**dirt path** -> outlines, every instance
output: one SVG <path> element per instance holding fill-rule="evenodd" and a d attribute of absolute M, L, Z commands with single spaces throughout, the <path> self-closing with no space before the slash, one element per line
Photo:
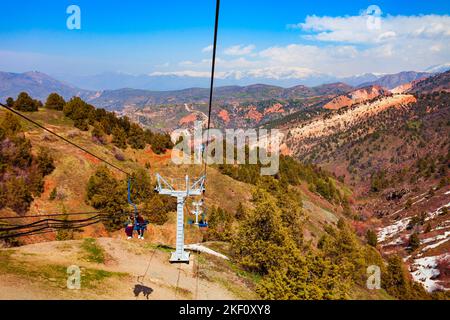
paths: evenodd
<path fill-rule="evenodd" d="M 196 110 L 190 107 L 189 106 L 189 105 L 185 103 L 184 105 L 187 112 L 188 111 L 190 113 L 194 113 L 198 115 L 200 115 L 201 118 L 203 118 L 202 125 L 202 127 L 205 127 L 207 124 L 208 120 L 208 116 L 204 113 L 202 111 Z"/>
<path fill-rule="evenodd" d="M 28 245 L 14 249 L 11 258 L 25 266 L 41 265 L 52 266 L 56 265 L 63 266 L 77 265 L 81 267 L 83 284 L 83 268 L 95 269 L 115 273 L 125 273 L 125 277 L 112 277 L 103 281 L 95 289 L 82 287 L 81 290 L 70 290 L 65 287 L 65 279 L 31 279 L 19 274 L 0 272 L 0 299 L 146 299 L 143 292 L 148 293 L 148 299 L 236 299 L 235 295 L 222 285 L 207 279 L 202 272 L 202 263 L 197 264 L 198 258 L 196 254 L 191 254 L 191 264 L 170 264 L 168 260 L 170 253 L 165 250 L 156 249 L 149 243 L 135 239 L 130 241 L 110 238 L 98 238 L 95 242 L 103 248 L 106 259 L 104 263 L 97 263 L 89 262 L 83 259 L 85 253 L 81 247 L 82 241 L 48 242 Z M 200 266 L 199 278 L 197 276 L 197 266 Z M 202 258 L 208 256 L 202 253 Z"/>

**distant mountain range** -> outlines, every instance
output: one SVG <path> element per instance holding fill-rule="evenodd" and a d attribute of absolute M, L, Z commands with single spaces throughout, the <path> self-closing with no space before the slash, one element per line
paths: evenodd
<path fill-rule="evenodd" d="M 86 99 L 92 92 L 78 88 L 63 81 L 57 80 L 43 73 L 34 71 L 32 72 L 18 73 L 0 72 L 0 100 L 4 102 L 9 97 L 16 97 L 20 92 L 25 91 L 36 99 L 45 100 L 48 95 L 53 92 L 56 92 L 66 98 L 69 98 L 73 96 L 80 96 Z"/>
<path fill-rule="evenodd" d="M 314 87 L 307 87 L 302 85 L 289 88 L 285 88 L 263 84 L 257 84 L 246 86 L 225 86 L 215 88 L 214 93 L 215 102 L 224 103 L 278 99 L 296 99 L 317 96 L 342 94 L 352 89 L 352 87 L 342 83 L 336 83 L 332 84 L 327 84 Z M 133 89 L 105 90 L 89 101 L 97 106 L 112 109 L 120 109 L 126 105 L 130 105 L 140 107 L 165 104 L 202 103 L 207 103 L 209 98 L 209 89 L 203 88 L 191 88 L 187 89 L 170 91 L 153 91 Z"/>
<path fill-rule="evenodd" d="M 450 71 L 445 71 L 447 72 L 440 73 L 427 78 L 421 81 L 414 82 L 412 88 L 408 91 L 412 93 L 431 93 L 441 91 L 445 91 L 450 92 Z"/>
<path fill-rule="evenodd" d="M 445 63 L 447 64 L 435 65 L 430 67 L 425 70 L 425 72 L 432 73 L 442 73 L 447 71 L 450 70 L 450 63 Z"/>
<path fill-rule="evenodd" d="M 52 77 L 59 79 L 78 87 L 94 91 L 105 90 L 112 90 L 128 88 L 157 91 L 178 90 L 195 87 L 205 88 L 209 86 L 210 80 L 208 76 L 204 77 L 197 77 L 178 74 L 144 74 L 136 75 L 118 72 L 106 72 L 100 74 L 84 76 L 78 76 L 70 74 L 53 74 Z M 369 84 L 382 78 L 391 76 L 392 75 L 368 73 L 346 77 L 338 77 L 322 73 L 315 72 L 305 76 L 305 78 L 289 77 L 285 79 L 277 79 L 244 75 L 230 72 L 230 73 L 222 77 L 216 77 L 215 82 L 217 86 L 247 86 L 257 83 L 261 83 L 288 88 L 301 84 L 307 86 L 316 86 L 327 83 L 332 83 L 341 82 L 356 87 Z M 450 63 L 430 67 L 424 72 L 409 72 L 402 77 L 409 76 L 408 81 L 415 80 L 413 73 L 423 74 L 426 73 L 438 73 L 446 71 L 450 68 Z"/>
<path fill-rule="evenodd" d="M 79 96 L 97 106 L 112 109 L 119 110 L 128 105 L 139 107 L 161 104 L 200 103 L 206 103 L 209 95 L 208 84 L 208 79 L 190 77 L 188 82 L 186 77 L 176 76 L 152 76 L 144 75 L 138 76 L 115 73 L 107 73 L 91 77 L 70 77 L 72 81 L 58 80 L 44 73 L 35 71 L 23 73 L 0 72 L 0 100 L 4 101 L 9 97 L 16 97 L 20 92 L 25 91 L 35 98 L 45 100 L 50 93 L 57 92 L 68 100 L 73 96 Z M 324 84 L 312 86 L 296 85 L 285 87 L 270 85 L 270 81 L 265 84 L 252 84 L 245 86 L 230 85 L 221 87 L 222 79 L 218 79 L 215 94 L 216 101 L 225 102 L 272 99 L 297 99 L 314 96 L 337 95 L 351 91 L 354 87 L 358 88 L 377 85 L 389 89 L 394 88 L 402 84 L 431 76 L 435 72 L 450 69 L 450 64 L 430 67 L 428 72 L 420 72 L 410 71 L 387 75 L 365 74 L 347 78 L 341 78 L 336 82 L 331 82 L 332 78 L 321 78 Z M 182 86 L 184 83 L 195 84 L 199 86 L 178 90 L 146 90 L 150 88 L 175 87 Z M 99 87 L 111 86 L 115 89 L 105 90 L 80 89 Z"/>
<path fill-rule="evenodd" d="M 117 72 L 107 72 L 99 74 L 84 76 L 80 76 L 64 74 L 54 74 L 53 77 L 65 81 L 81 88 L 97 91 L 102 90 L 114 90 L 126 88 L 130 88 L 143 90 L 160 91 L 180 90 L 194 87 L 205 88 L 209 86 L 210 80 L 209 76 L 205 77 L 169 74 L 142 74 L 136 75 Z M 375 76 L 365 75 L 342 79 L 323 74 L 315 73 L 303 79 L 293 78 L 279 79 L 259 77 L 238 77 L 235 73 L 231 73 L 222 78 L 216 77 L 215 82 L 216 86 L 246 86 L 258 83 L 263 83 L 269 85 L 285 87 L 292 87 L 301 84 L 307 86 L 317 86 L 326 83 L 344 82 L 351 85 L 356 85 L 360 83 L 377 79 Z"/>
<path fill-rule="evenodd" d="M 428 77 L 433 74 L 426 72 L 419 72 L 410 71 L 406 72 L 402 72 L 395 74 L 385 75 L 373 81 L 363 83 L 358 86 L 363 87 L 377 85 L 389 89 L 393 89 L 399 85 L 417 80 Z"/>
<path fill-rule="evenodd" d="M 74 96 L 79 96 L 97 106 L 117 110 L 129 105 L 140 107 L 151 105 L 190 103 L 207 103 L 209 96 L 209 88 L 192 88 L 168 91 L 154 91 L 139 89 L 124 88 L 112 90 L 101 90 L 97 91 L 80 89 L 63 81 L 59 81 L 43 73 L 37 72 L 28 72 L 20 74 L 4 72 L 0 72 L 0 98 L 3 102 L 9 97 L 16 97 L 20 92 L 25 91 L 35 98 L 45 100 L 50 93 L 57 92 L 67 100 Z M 246 86 L 222 86 L 216 87 L 214 92 L 216 101 L 225 102 L 276 99 L 292 99 L 317 96 L 343 94 L 353 88 L 345 83 L 332 83 L 311 87 L 300 85 L 286 88 L 264 84 L 254 84 Z"/>

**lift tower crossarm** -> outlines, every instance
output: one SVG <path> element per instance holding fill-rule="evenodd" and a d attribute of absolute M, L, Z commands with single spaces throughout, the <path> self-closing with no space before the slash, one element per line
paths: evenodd
<path fill-rule="evenodd" d="M 176 189 L 165 179 L 158 174 L 156 174 L 157 185 L 156 190 L 159 194 L 172 196 L 177 198 L 177 221 L 176 244 L 176 251 L 172 252 L 170 262 L 182 262 L 189 263 L 189 253 L 184 250 L 184 205 L 187 197 L 192 196 L 198 196 L 202 195 L 205 189 L 204 186 L 205 176 L 201 177 L 191 185 L 190 185 L 188 176 L 185 177 L 185 186 L 181 189 Z"/>

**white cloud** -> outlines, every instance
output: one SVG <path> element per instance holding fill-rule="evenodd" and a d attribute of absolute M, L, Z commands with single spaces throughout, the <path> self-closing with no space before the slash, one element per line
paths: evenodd
<path fill-rule="evenodd" d="M 243 57 L 239 57 L 239 58 L 228 60 L 226 60 L 219 58 L 216 61 L 216 63 L 219 68 L 234 69 L 246 69 L 260 66 L 258 61 L 249 60 Z"/>
<path fill-rule="evenodd" d="M 185 60 L 187 61 L 183 61 L 179 62 L 179 65 L 182 66 L 190 66 L 194 64 L 194 62 L 189 60 Z"/>
<path fill-rule="evenodd" d="M 281 67 L 275 66 L 277 67 L 270 67 L 255 69 L 250 70 L 245 73 L 247 77 L 261 78 L 274 79 L 278 80 L 283 79 L 304 79 L 314 75 L 320 75 L 315 71 L 307 68 L 299 67 Z"/>
<path fill-rule="evenodd" d="M 209 45 L 209 46 L 203 48 L 202 51 L 204 53 L 212 52 L 213 50 L 213 45 Z"/>
<path fill-rule="evenodd" d="M 333 76 L 342 77 L 367 73 L 393 73 L 408 70 L 422 71 L 430 66 L 448 62 L 450 55 L 450 15 L 395 16 L 382 16 L 379 24 L 368 24 L 367 9 L 360 14 L 356 16 L 332 17 L 307 16 L 304 21 L 289 27 L 299 31 L 300 41 L 286 45 L 274 45 L 257 51 L 255 45 L 236 45 L 226 48 L 217 59 L 217 77 L 240 79 L 247 77 L 278 79 L 305 79 L 309 77 Z M 182 75 L 209 76 L 209 69 L 211 65 L 211 59 L 203 59 L 198 61 L 182 64 L 188 71 L 172 71 Z"/>
<path fill-rule="evenodd" d="M 435 44 L 437 45 L 433 45 L 430 49 L 432 50 L 430 51 L 437 52 L 441 51 L 442 47 L 440 44 Z"/>
<path fill-rule="evenodd" d="M 373 16 L 362 14 L 358 16 L 330 17 L 307 16 L 305 22 L 299 23 L 295 25 L 290 25 L 291 28 L 296 28 L 313 34 L 305 36 L 307 39 L 324 41 L 369 44 L 378 43 L 392 40 L 407 39 L 411 40 L 435 38 L 450 38 L 450 16 L 446 15 L 399 16 L 392 16 L 380 17 L 380 23 L 379 28 L 371 28 L 370 23 Z"/>
<path fill-rule="evenodd" d="M 367 22 L 369 17 L 364 10 L 359 16 L 329 17 L 307 16 L 304 22 L 287 26 L 302 31 L 301 37 L 310 41 L 308 45 L 300 44 L 292 44 L 285 46 L 274 46 L 259 52 L 259 56 L 265 60 L 267 64 L 283 67 L 305 67 L 323 73 L 329 73 L 340 76 L 371 72 L 388 73 L 393 73 L 405 70 L 423 70 L 432 64 L 439 64 L 447 62 L 450 55 L 450 15 L 397 16 L 380 17 L 379 28 L 375 28 Z"/>
<path fill-rule="evenodd" d="M 184 70 L 185 71 L 181 71 L 161 72 L 156 72 L 150 73 L 150 76 L 166 76 L 173 75 L 178 76 L 193 77 L 197 78 L 202 77 L 210 77 L 210 72 L 204 71 Z"/>
<path fill-rule="evenodd" d="M 238 80 L 244 78 L 255 78 L 274 79 L 278 80 L 283 79 L 304 79 L 313 75 L 320 75 L 316 71 L 305 68 L 297 67 L 267 67 L 263 68 L 256 68 L 243 71 L 236 70 L 226 71 L 219 71 L 215 73 L 216 78 L 223 79 L 233 79 Z M 149 75 L 154 76 L 167 76 L 171 75 L 188 77 L 203 78 L 209 78 L 211 73 L 206 71 L 184 70 L 183 71 L 161 72 L 154 72 Z"/>
<path fill-rule="evenodd" d="M 240 56 L 247 55 L 251 53 L 252 53 L 255 48 L 255 46 L 253 45 L 249 45 L 245 46 L 241 45 L 235 45 L 225 49 L 224 52 L 226 55 L 235 56 Z"/>

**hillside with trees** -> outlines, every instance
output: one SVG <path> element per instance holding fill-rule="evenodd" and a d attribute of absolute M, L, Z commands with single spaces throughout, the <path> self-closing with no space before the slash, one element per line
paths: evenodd
<path fill-rule="evenodd" d="M 351 205 L 354 200 L 351 190 L 333 174 L 316 165 L 301 163 L 291 157 L 282 156 L 280 160 L 280 173 L 273 177 L 260 177 L 261 165 L 223 166 L 208 167 L 209 180 L 205 197 L 208 229 L 200 229 L 190 223 L 192 216 L 186 216 L 186 244 L 200 243 L 230 258 L 228 265 L 210 255 L 202 256 L 204 272 L 217 272 L 206 280 L 210 285 L 230 290 L 239 297 L 256 297 L 264 299 L 427 299 L 443 297 L 429 294 L 420 286 L 414 283 L 400 258 L 384 258 L 373 238 L 358 237 L 358 227 L 354 222 L 355 212 Z M 87 154 L 11 115 L 3 110 L 1 116 L 9 119 L 2 124 L 2 136 L 24 146 L 21 159 L 7 158 L 11 152 L 2 155 L 9 163 L 3 172 L 28 170 L 30 176 L 37 175 L 36 188 L 32 184 L 26 185 L 32 198 L 22 198 L 17 217 L 45 212 L 97 211 L 105 214 L 102 222 L 73 232 L 57 231 L 25 237 L 6 245 L 15 246 L 46 241 L 80 241 L 87 237 L 97 238 L 102 237 L 124 239 L 123 227 L 133 209 L 127 202 L 127 177 Z M 46 106 L 24 112 L 35 121 L 52 127 L 54 131 L 132 174 L 132 198 L 138 209 L 150 223 L 146 238 L 142 245 L 154 248 L 162 254 L 168 254 L 165 248 L 173 247 L 175 238 L 175 217 L 176 205 L 173 200 L 155 193 L 153 176 L 157 172 L 169 178 L 178 178 L 188 172 L 192 177 L 200 172 L 195 166 L 175 166 L 170 161 L 168 137 L 164 134 L 154 133 L 102 109 L 96 109 L 77 97 L 63 103 L 63 99 L 54 95 L 47 99 Z M 382 270 L 382 289 L 374 292 L 366 288 L 367 268 L 371 265 L 378 265 Z M 0 217 L 13 214 L 15 203 L 5 202 Z M 61 218 L 62 223 L 69 223 L 73 218 L 67 214 Z M 34 218 L 21 218 L 20 223 L 34 222 Z M 7 184 L 7 174 L 2 177 L 2 187 Z M 90 248 L 94 243 L 84 243 L 84 247 Z M 24 282 L 23 276 L 15 275 Z M 46 151 L 38 151 L 45 146 Z"/>
<path fill-rule="evenodd" d="M 350 187 L 354 192 L 348 207 L 352 211 L 353 223 L 361 237 L 368 235 L 372 244 L 377 244 L 385 255 L 399 254 L 407 262 L 410 272 L 416 280 L 427 285 L 427 291 L 437 291 L 449 288 L 448 273 L 448 214 L 450 183 L 450 152 L 450 96 L 447 89 L 449 72 L 412 83 L 410 93 L 397 93 L 390 96 L 380 97 L 331 112 L 307 118 L 293 117 L 288 121 L 279 122 L 280 127 L 285 133 L 285 140 L 292 156 L 330 172 L 336 180 Z M 435 272 L 435 277 L 426 276 L 426 272 Z"/>
<path fill-rule="evenodd" d="M 21 123 L 16 117 L 9 113 L 6 113 L 0 122 L 0 205 L 0 209 L 8 208 L 19 214 L 23 214 L 28 211 L 31 203 L 35 197 L 39 197 L 42 193 L 44 189 L 44 177 L 52 173 L 55 167 L 53 159 L 48 149 L 41 147 L 34 155 L 30 140 L 25 137 Z"/>

